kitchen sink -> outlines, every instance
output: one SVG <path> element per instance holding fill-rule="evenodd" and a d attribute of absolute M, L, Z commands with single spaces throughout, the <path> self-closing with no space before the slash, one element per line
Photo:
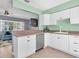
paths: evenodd
<path fill-rule="evenodd" d="M 62 34 L 68 34 L 68 32 L 55 32 L 53 33 Z"/>

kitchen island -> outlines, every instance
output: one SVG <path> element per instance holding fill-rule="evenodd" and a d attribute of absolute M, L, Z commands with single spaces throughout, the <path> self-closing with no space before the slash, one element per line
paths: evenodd
<path fill-rule="evenodd" d="M 13 34 L 13 51 L 14 57 L 19 58 L 27 57 L 34 53 L 35 53 L 36 49 L 36 35 L 42 33 L 41 31 L 37 30 L 26 30 L 22 31 L 14 31 Z"/>

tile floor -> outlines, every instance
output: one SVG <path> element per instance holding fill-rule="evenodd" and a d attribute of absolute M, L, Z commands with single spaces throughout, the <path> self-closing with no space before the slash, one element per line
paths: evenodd
<path fill-rule="evenodd" d="M 57 50 L 52 48 L 46 47 L 48 48 L 43 48 L 45 49 L 40 50 L 34 54 L 26 58 L 75 58 L 75 57 L 63 52 Z M 12 45 L 7 45 L 9 46 L 0 47 L 0 58 L 13 58 L 12 53 Z"/>
<path fill-rule="evenodd" d="M 75 57 L 63 52 L 57 50 L 52 48 L 46 47 L 48 48 L 43 49 L 32 55 L 27 58 L 75 58 Z"/>
<path fill-rule="evenodd" d="M 12 43 L 7 41 L 3 41 L 5 42 L 1 42 L 0 47 L 0 58 L 11 58 L 12 56 Z"/>

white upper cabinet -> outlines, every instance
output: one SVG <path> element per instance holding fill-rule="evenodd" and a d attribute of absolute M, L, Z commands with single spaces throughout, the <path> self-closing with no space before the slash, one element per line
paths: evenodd
<path fill-rule="evenodd" d="M 44 25 L 50 25 L 50 14 L 45 14 L 43 15 L 44 19 L 43 18 L 44 21 Z"/>
<path fill-rule="evenodd" d="M 68 10 L 61 11 L 53 14 L 55 14 L 55 16 L 54 16 L 56 20 L 60 20 L 70 18 L 70 9 L 66 9 Z"/>
<path fill-rule="evenodd" d="M 44 15 L 40 15 L 39 18 L 39 25 L 50 25 L 50 14 L 42 14 Z"/>
<path fill-rule="evenodd" d="M 56 18 L 55 20 L 56 16 L 52 14 L 42 14 L 44 15 L 40 15 L 39 18 L 39 25 L 56 25 Z"/>
<path fill-rule="evenodd" d="M 71 24 L 78 24 L 79 22 L 79 7 L 76 7 L 71 9 L 70 20 Z"/>
<path fill-rule="evenodd" d="M 70 18 L 70 9 L 68 9 L 63 11 L 62 11 L 51 14 L 44 14 L 39 16 L 39 24 L 42 25 L 56 25 L 57 24 L 57 20 L 61 20 Z"/>
<path fill-rule="evenodd" d="M 61 19 L 65 19 L 70 18 L 70 9 L 69 9 L 59 12 L 59 16 Z"/>
<path fill-rule="evenodd" d="M 52 25 L 56 25 L 57 18 L 57 14 L 55 13 L 53 14 L 51 14 L 50 17 L 50 24 Z"/>
<path fill-rule="evenodd" d="M 70 18 L 70 9 L 68 9 L 66 10 L 54 13 L 50 15 L 50 24 L 52 25 L 56 25 L 58 20 L 62 20 L 65 19 Z"/>
<path fill-rule="evenodd" d="M 39 26 L 44 25 L 43 15 L 39 15 Z"/>

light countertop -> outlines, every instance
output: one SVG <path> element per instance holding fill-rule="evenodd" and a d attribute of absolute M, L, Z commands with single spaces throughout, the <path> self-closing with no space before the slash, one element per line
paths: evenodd
<path fill-rule="evenodd" d="M 42 31 L 38 30 L 25 30 L 21 31 L 14 31 L 12 32 L 14 36 L 18 37 L 23 36 L 35 34 L 42 33 Z M 70 35 L 75 35 L 79 36 L 79 32 L 77 31 L 61 31 L 63 32 L 67 32 L 65 33 L 56 33 L 60 31 L 54 30 L 53 31 L 45 32 L 43 33 L 53 33 L 57 34 Z"/>

